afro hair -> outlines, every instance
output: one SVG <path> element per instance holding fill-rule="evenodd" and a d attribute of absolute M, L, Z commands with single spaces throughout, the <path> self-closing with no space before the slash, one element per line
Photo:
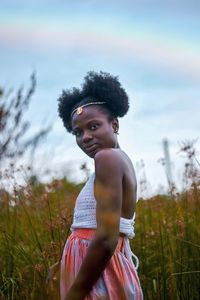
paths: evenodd
<path fill-rule="evenodd" d="M 72 132 L 71 119 L 71 114 L 74 109 L 81 105 L 93 102 L 105 102 L 105 107 L 112 117 L 123 117 L 127 112 L 129 108 L 129 102 L 128 97 L 124 89 L 121 85 L 117 77 L 111 75 L 107 73 L 100 71 L 99 73 L 90 71 L 92 72 L 88 72 L 84 79 L 84 82 L 81 89 L 75 88 L 70 89 L 72 90 L 63 90 L 62 94 L 58 99 L 59 104 L 58 107 L 58 112 L 63 122 L 64 126 L 68 132 Z"/>

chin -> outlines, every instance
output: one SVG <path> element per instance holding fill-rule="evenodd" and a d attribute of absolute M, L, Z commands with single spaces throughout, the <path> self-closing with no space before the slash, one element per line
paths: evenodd
<path fill-rule="evenodd" d="M 89 157 L 94 159 L 96 154 L 100 151 L 100 149 L 96 149 L 96 150 L 89 153 L 86 153 L 87 157 L 88 155 Z"/>

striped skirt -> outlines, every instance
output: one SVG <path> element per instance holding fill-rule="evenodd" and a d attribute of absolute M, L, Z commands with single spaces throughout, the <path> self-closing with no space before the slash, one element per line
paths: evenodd
<path fill-rule="evenodd" d="M 95 284 L 90 292 L 84 300 L 142 300 L 143 298 L 142 292 L 139 281 L 136 268 L 133 263 L 131 257 L 131 252 L 128 238 L 124 237 L 119 237 L 118 244 L 113 255 L 108 263 L 101 276 Z M 65 245 L 61 261 L 60 286 L 60 299 L 63 300 L 67 292 L 74 281 L 86 254 L 88 247 L 95 235 L 95 229 L 77 229 L 72 232 Z"/>

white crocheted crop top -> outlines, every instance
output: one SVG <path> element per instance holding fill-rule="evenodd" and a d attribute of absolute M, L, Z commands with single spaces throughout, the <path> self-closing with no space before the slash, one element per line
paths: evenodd
<path fill-rule="evenodd" d="M 74 211 L 73 222 L 71 226 L 72 231 L 77 228 L 97 228 L 96 217 L 96 200 L 94 196 L 94 185 L 95 173 L 93 173 L 77 197 Z M 133 238 L 135 234 L 134 233 L 134 227 L 135 213 L 132 219 L 120 218 L 120 233 L 124 233 L 128 238 Z"/>

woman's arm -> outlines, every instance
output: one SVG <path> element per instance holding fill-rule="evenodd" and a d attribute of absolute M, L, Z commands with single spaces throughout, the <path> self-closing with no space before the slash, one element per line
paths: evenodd
<path fill-rule="evenodd" d="M 107 264 L 114 252 L 117 245 L 119 233 L 119 225 L 122 202 L 122 184 L 123 174 L 119 157 L 116 152 L 111 149 L 106 149 L 97 153 L 95 157 L 95 172 L 96 176 L 95 181 L 95 186 L 94 190 L 97 203 L 96 209 L 97 229 L 96 235 L 90 246 L 89 246 L 87 254 L 82 264 L 79 272 L 73 284 L 65 298 L 65 300 L 83 300 L 91 290 L 93 286 L 101 275 Z"/>

